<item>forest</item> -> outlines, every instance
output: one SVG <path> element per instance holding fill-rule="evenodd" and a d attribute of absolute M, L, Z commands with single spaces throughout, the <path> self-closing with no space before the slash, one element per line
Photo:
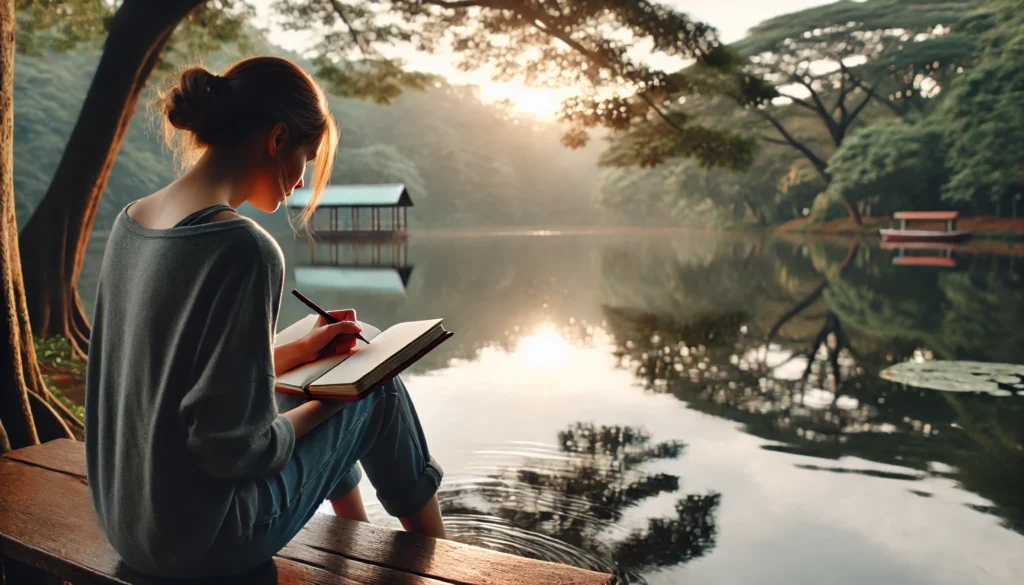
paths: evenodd
<path fill-rule="evenodd" d="M 414 227 L 510 225 L 696 225 L 777 224 L 806 215 L 820 221 L 846 215 L 845 203 L 861 215 L 886 216 L 899 209 L 957 209 L 969 214 L 1016 216 L 1024 186 L 1024 165 L 1010 153 L 1024 135 L 1024 83 L 1018 74 L 1024 51 L 1021 17 L 1010 0 L 955 0 L 947 1 L 845 0 L 764 21 L 730 47 L 744 72 L 754 72 L 774 84 L 767 106 L 753 107 L 759 97 L 734 87 L 735 70 L 705 74 L 703 92 L 669 96 L 668 115 L 744 137 L 729 144 L 719 160 L 707 160 L 679 145 L 692 138 L 656 121 L 633 123 L 577 150 L 563 148 L 558 137 L 579 120 L 565 111 L 562 120 L 545 122 L 513 113 L 499 104 L 481 104 L 473 87 L 452 85 L 439 77 L 420 91 L 406 91 L 388 104 L 334 95 L 330 101 L 342 128 L 341 149 L 332 181 L 343 183 L 398 181 L 408 184 L 419 205 L 412 211 Z M 101 51 L 97 46 L 16 56 L 15 99 L 15 191 L 18 223 L 23 226 L 44 194 L 92 78 Z M 175 172 L 154 131 L 154 117 L 141 110 L 133 119 L 100 204 L 95 224 L 102 231 L 120 207 L 172 180 Z M 203 60 L 214 67 L 251 52 L 281 54 L 303 61 L 301 57 L 269 43 L 257 29 L 248 28 L 245 43 L 233 43 Z"/>
<path fill-rule="evenodd" d="M 771 19 L 753 28 L 745 38 L 732 45 L 748 72 L 774 85 L 736 89 L 729 78 L 715 80 L 700 97 L 683 96 L 671 106 L 680 116 L 725 129 L 743 131 L 754 144 L 754 155 L 732 151 L 730 165 L 709 165 L 698 159 L 676 156 L 680 140 L 661 124 L 640 124 L 613 138 L 610 148 L 603 155 L 599 199 L 607 208 L 640 209 L 652 215 L 670 213 L 681 223 L 780 223 L 806 215 L 818 220 L 849 215 L 859 223 L 861 215 L 886 216 L 899 209 L 956 209 L 970 215 L 1018 216 L 1024 185 L 1024 163 L 1012 152 L 1024 136 L 1024 78 L 1019 73 L 1024 58 L 1024 30 L 1021 3 L 983 0 L 923 1 L 870 0 L 863 2 L 842 1 Z"/>
<path fill-rule="evenodd" d="M 336 184 L 405 182 L 415 202 L 409 216 L 415 227 L 446 227 L 492 225 L 530 225 L 599 224 L 612 220 L 591 202 L 597 177 L 594 171 L 599 145 L 579 151 L 568 150 L 559 144 L 557 127 L 536 124 L 531 118 L 513 119 L 505 107 L 482 104 L 471 87 L 453 86 L 439 78 L 425 90 L 407 92 L 389 105 L 331 95 L 332 110 L 341 128 L 340 150 L 331 181 Z M 16 56 L 15 96 L 15 197 L 19 225 L 24 225 L 44 195 L 80 109 L 100 55 L 100 50 L 84 48 L 72 52 Z M 174 179 L 176 171 L 170 154 L 161 143 L 156 118 L 143 103 L 131 124 L 97 211 L 96 230 L 107 230 L 116 213 L 127 203 L 155 191 Z M 301 61 L 299 57 L 261 40 L 257 31 L 250 31 L 250 49 L 243 52 L 232 46 L 203 60 L 210 67 L 220 67 L 246 54 L 280 54 Z M 154 90 L 167 80 L 161 77 L 152 82 Z M 173 76 L 174 68 L 163 74 Z"/>

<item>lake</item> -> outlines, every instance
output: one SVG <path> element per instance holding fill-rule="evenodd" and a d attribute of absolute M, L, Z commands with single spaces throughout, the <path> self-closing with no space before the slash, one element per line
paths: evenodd
<path fill-rule="evenodd" d="M 957 251 L 945 261 L 956 267 L 904 265 L 921 252 L 903 254 L 842 241 L 805 243 L 713 232 L 413 234 L 405 249 L 357 250 L 310 245 L 287 234 L 277 235 L 288 261 L 280 328 L 309 313 L 288 291 L 296 286 L 326 308 L 356 308 L 360 319 L 378 326 L 440 316 L 456 336 L 404 374 L 433 453 L 446 472 L 439 496 L 450 533 L 457 540 L 518 554 L 617 573 L 622 583 L 1019 584 L 1024 570 L 1024 345 L 1024 257 Z M 88 252 L 81 284 L 89 312 L 104 238 L 100 235 Z M 373 522 L 398 527 L 381 509 L 368 483 L 362 487 Z M 404 270 L 367 268 L 373 264 L 399 264 Z"/>

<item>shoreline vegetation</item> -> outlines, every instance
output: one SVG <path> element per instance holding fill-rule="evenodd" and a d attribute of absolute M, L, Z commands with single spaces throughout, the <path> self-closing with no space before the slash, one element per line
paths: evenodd
<path fill-rule="evenodd" d="M 816 235 L 878 235 L 878 229 L 893 227 L 894 223 L 890 217 L 863 217 L 863 226 L 858 226 L 850 219 L 845 217 L 823 222 L 813 222 L 808 218 L 795 219 L 777 226 L 773 230 L 780 233 Z M 958 228 L 971 231 L 973 238 L 1024 242 L 1024 218 L 1011 218 L 991 216 L 978 216 L 974 217 L 962 217 L 957 222 Z M 935 222 L 934 227 L 926 223 L 921 223 L 921 229 L 944 229 L 942 222 Z"/>
<path fill-rule="evenodd" d="M 728 224 L 703 226 L 691 225 L 551 225 L 522 226 L 514 225 L 488 225 L 439 227 L 410 227 L 407 233 L 412 237 L 469 237 L 492 236 L 498 237 L 545 236 L 566 236 L 641 233 L 654 234 L 664 234 L 682 232 L 722 232 L 773 233 L 781 235 L 801 235 L 831 238 L 838 236 L 878 236 L 878 229 L 893 227 L 894 223 L 889 217 L 864 217 L 862 226 L 855 225 L 851 219 L 845 217 L 822 222 L 803 218 L 794 219 L 778 225 L 759 225 L 753 222 L 737 222 Z M 1024 218 L 1009 218 L 990 216 L 960 218 L 957 227 L 971 231 L 974 240 L 997 240 L 1024 243 Z M 286 236 L 293 233 L 285 229 L 271 229 L 277 226 L 263 226 L 274 236 Z M 941 221 L 932 224 L 920 223 L 922 229 L 945 229 Z M 107 238 L 110 230 L 93 230 L 92 236 L 96 238 Z M 297 228 L 295 235 L 301 237 L 305 235 L 301 228 Z"/>

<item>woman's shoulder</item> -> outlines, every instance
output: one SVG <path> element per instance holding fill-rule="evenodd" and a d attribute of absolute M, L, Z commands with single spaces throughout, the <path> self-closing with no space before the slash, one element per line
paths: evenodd
<path fill-rule="evenodd" d="M 244 216 L 239 216 L 246 220 L 239 231 L 239 246 L 250 255 L 250 260 L 258 261 L 272 270 L 278 270 L 283 271 L 284 265 L 284 254 L 275 238 L 254 220 Z"/>

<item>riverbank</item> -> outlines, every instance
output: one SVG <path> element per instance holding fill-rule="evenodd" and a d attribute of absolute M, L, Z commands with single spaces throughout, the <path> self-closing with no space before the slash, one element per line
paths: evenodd
<path fill-rule="evenodd" d="M 776 232 L 783 233 L 817 235 L 870 235 L 877 236 L 879 229 L 891 227 L 893 223 L 889 217 L 863 217 L 863 226 L 856 226 L 850 218 L 841 218 L 827 222 L 815 223 L 806 218 L 796 219 L 776 227 Z M 1024 218 L 1006 218 L 986 216 L 962 218 L 958 222 L 957 228 L 971 231 L 975 238 L 1001 240 L 1024 241 Z M 935 229 L 945 229 L 941 222 L 935 222 Z M 921 229 L 932 229 L 928 223 L 921 223 Z"/>

